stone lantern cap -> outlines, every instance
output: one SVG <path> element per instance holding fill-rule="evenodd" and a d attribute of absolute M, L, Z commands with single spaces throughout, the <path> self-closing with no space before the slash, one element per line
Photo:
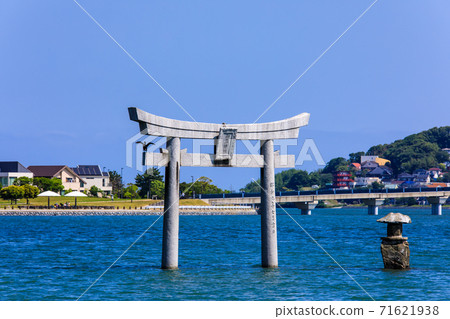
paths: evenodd
<path fill-rule="evenodd" d="M 406 224 L 411 223 L 411 219 L 409 216 L 401 214 L 402 213 L 391 213 L 393 212 L 390 213 L 384 217 L 376 221 L 382 223 L 402 224 Z"/>

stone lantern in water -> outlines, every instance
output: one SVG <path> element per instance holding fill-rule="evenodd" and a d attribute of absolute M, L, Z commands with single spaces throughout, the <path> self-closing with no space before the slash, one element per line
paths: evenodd
<path fill-rule="evenodd" d="M 408 238 L 402 236 L 402 224 L 412 223 L 409 216 L 398 213 L 390 213 L 377 221 L 381 223 L 387 223 L 387 237 L 382 237 L 381 250 L 385 269 L 404 269 L 409 268 L 410 264 L 409 260 L 410 258 L 410 253 L 409 244 L 407 241 Z"/>

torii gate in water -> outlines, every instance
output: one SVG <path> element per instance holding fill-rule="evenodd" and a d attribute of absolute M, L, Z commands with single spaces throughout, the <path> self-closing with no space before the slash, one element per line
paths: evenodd
<path fill-rule="evenodd" d="M 262 267 L 278 267 L 276 211 L 275 186 L 275 168 L 282 168 L 295 167 L 295 155 L 281 155 L 274 151 L 274 140 L 298 138 L 299 128 L 308 124 L 310 114 L 303 113 L 288 119 L 273 122 L 249 124 L 229 124 L 199 123 L 169 119 L 151 114 L 134 107 L 129 107 L 129 113 L 130 119 L 139 123 L 141 133 L 154 136 L 167 137 L 166 148 L 159 153 L 148 153 L 144 151 L 143 158 L 143 166 L 165 166 L 165 190 L 162 259 L 162 269 L 178 269 L 179 201 L 179 172 L 180 166 L 223 167 L 261 167 L 261 239 Z M 214 154 L 192 154 L 180 149 L 180 138 L 191 139 L 214 139 L 215 143 Z M 234 154 L 236 140 L 260 140 L 260 155 Z"/>

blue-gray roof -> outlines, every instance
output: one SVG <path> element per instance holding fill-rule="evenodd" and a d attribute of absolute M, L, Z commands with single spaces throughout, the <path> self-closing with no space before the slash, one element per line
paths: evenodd
<path fill-rule="evenodd" d="M 6 172 L 27 173 L 31 173 L 31 171 L 29 170 L 20 163 L 17 161 L 4 161 L 0 162 L 0 172 Z"/>

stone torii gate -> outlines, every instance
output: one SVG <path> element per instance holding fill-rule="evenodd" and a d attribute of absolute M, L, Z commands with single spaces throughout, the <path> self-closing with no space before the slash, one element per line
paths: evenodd
<path fill-rule="evenodd" d="M 298 138 L 299 128 L 308 124 L 310 114 L 303 113 L 288 119 L 267 123 L 245 124 L 227 124 L 199 123 L 170 119 L 154 115 L 133 107 L 129 109 L 130 119 L 139 123 L 141 133 L 148 135 L 166 137 L 166 149 L 161 149 L 161 153 L 148 153 L 144 151 L 143 158 L 143 165 L 150 166 L 165 166 L 165 191 L 163 233 L 162 264 L 163 269 L 178 269 L 179 202 L 179 172 L 180 166 L 223 167 L 261 167 L 261 237 L 262 267 L 278 267 L 276 212 L 275 189 L 275 168 L 284 168 L 295 167 L 295 155 L 281 155 L 274 151 L 274 140 Z M 214 139 L 215 143 L 214 154 L 192 154 L 180 149 L 180 138 L 193 139 Z M 234 154 L 236 140 L 260 140 L 260 155 L 242 154 Z"/>

